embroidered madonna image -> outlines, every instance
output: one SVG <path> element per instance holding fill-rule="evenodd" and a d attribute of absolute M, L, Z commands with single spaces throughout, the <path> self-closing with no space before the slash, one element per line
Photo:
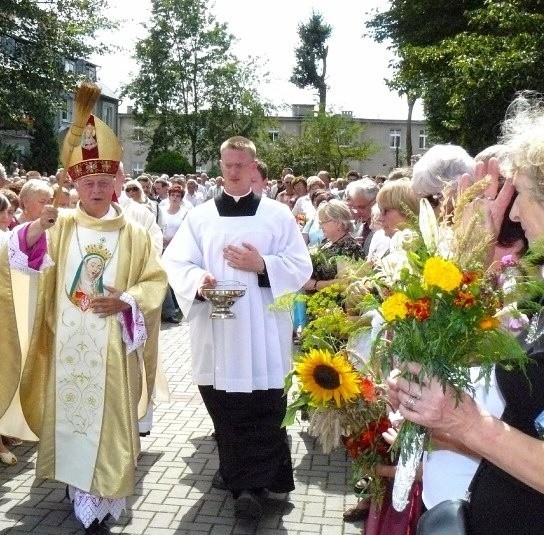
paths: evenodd
<path fill-rule="evenodd" d="M 103 275 L 112 254 L 105 246 L 105 241 L 102 237 L 97 244 L 90 244 L 85 247 L 86 254 L 83 257 L 76 272 L 70 289 L 68 293 L 71 302 L 84 312 L 90 307 L 90 301 L 93 296 L 104 295 Z"/>

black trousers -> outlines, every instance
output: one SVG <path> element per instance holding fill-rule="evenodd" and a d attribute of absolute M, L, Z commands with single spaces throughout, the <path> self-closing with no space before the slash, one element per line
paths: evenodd
<path fill-rule="evenodd" d="M 286 412 L 286 399 L 282 389 L 262 390 L 246 393 L 233 393 L 215 389 L 211 386 L 199 386 L 202 397 L 214 424 L 220 462 L 220 471 L 227 487 L 235 493 L 243 490 L 260 489 L 264 488 L 277 493 L 285 493 L 294 490 L 293 471 L 286 430 L 280 426 Z"/>

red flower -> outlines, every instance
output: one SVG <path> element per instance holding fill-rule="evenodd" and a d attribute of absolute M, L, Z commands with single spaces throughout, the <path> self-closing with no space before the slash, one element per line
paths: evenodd
<path fill-rule="evenodd" d="M 467 308 L 473 307 L 476 303 L 476 299 L 474 295 L 470 292 L 461 290 L 457 295 L 453 303 L 457 306 Z"/>
<path fill-rule="evenodd" d="M 471 284 L 477 280 L 478 278 L 478 273 L 476 272 L 464 272 L 462 278 L 461 285 L 463 285 L 467 286 Z"/>
<path fill-rule="evenodd" d="M 369 450 L 376 453 L 386 460 L 390 446 L 381 435 L 392 425 L 387 417 L 382 417 L 377 421 L 372 421 L 367 423 L 365 430 L 361 431 L 358 435 L 352 434 L 348 436 L 342 436 L 341 439 L 343 444 L 351 458 L 356 459 Z"/>
<path fill-rule="evenodd" d="M 361 434 L 359 438 L 359 448 L 363 451 L 369 448 L 373 444 L 376 435 L 375 430 L 375 426 L 371 424 L 371 428 L 369 425 L 369 429 Z"/>
<path fill-rule="evenodd" d="M 357 458 L 359 454 L 359 450 L 358 443 L 353 434 L 352 435 L 346 436 L 342 435 L 341 438 L 342 442 L 348 453 L 353 459 Z"/>
<path fill-rule="evenodd" d="M 429 318 L 430 314 L 431 305 L 431 301 L 429 297 L 424 297 L 415 301 L 409 302 L 406 305 L 408 311 L 408 315 L 412 316 L 419 321 L 423 321 Z"/>

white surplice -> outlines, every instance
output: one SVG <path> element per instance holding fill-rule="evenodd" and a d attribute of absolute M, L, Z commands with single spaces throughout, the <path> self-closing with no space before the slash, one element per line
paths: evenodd
<path fill-rule="evenodd" d="M 285 376 L 290 372 L 292 349 L 292 320 L 289 312 L 269 310 L 276 297 L 299 290 L 311 276 L 312 266 L 306 246 L 293 216 L 286 205 L 262 197 L 255 216 L 221 217 L 214 202 L 207 202 L 191 211 L 163 255 L 162 262 L 183 313 L 190 323 L 193 375 L 194 382 L 199 385 L 212 385 L 215 389 L 237 392 L 283 388 Z M 209 271 L 217 280 L 235 280 L 247 284 L 247 291 L 231 308 L 237 318 L 210 320 L 211 303 L 194 300 L 203 276 Z M 252 243 L 263 257 L 271 287 L 259 287 L 257 274 L 228 266 L 223 256 L 223 249 L 230 244 L 242 247 L 243 242 Z"/>

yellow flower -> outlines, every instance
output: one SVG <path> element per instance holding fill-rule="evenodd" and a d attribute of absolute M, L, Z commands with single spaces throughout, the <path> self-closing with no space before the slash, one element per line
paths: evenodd
<path fill-rule="evenodd" d="M 483 330 L 490 330 L 495 329 L 499 326 L 500 322 L 498 318 L 494 317 L 485 317 L 481 320 L 480 324 L 480 328 Z"/>
<path fill-rule="evenodd" d="M 461 283 L 463 276 L 461 272 L 456 265 L 439 257 L 430 257 L 425 264 L 423 274 L 424 283 L 428 286 L 435 286 L 445 291 L 450 292 L 457 288 Z"/>
<path fill-rule="evenodd" d="M 358 374 L 344 357 L 331 355 L 328 351 L 313 349 L 295 366 L 302 389 L 310 394 L 312 400 L 317 406 L 324 405 L 333 398 L 337 407 L 355 398 L 360 394 Z"/>
<path fill-rule="evenodd" d="M 405 294 L 397 292 L 384 301 L 381 306 L 381 312 L 385 320 L 388 322 L 398 319 L 403 319 L 407 316 L 408 312 L 407 304 L 409 300 Z"/>

